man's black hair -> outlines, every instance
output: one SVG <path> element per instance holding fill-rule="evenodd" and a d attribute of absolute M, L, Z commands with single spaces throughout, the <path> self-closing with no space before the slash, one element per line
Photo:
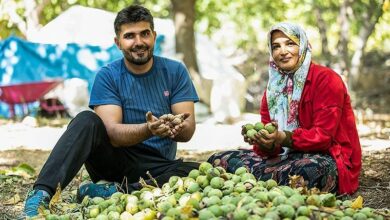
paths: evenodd
<path fill-rule="evenodd" d="M 148 9 L 142 6 L 138 5 L 131 5 L 119 11 L 115 19 L 114 23 L 114 27 L 117 37 L 119 33 L 123 24 L 134 23 L 144 21 L 149 22 L 152 31 L 154 31 L 154 24 L 153 17 Z"/>

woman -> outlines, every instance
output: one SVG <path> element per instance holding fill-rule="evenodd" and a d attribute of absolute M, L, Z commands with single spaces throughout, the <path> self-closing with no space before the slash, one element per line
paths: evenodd
<path fill-rule="evenodd" d="M 239 166 L 245 166 L 258 178 L 264 180 L 272 178 L 282 185 L 289 185 L 289 175 L 299 175 L 303 177 L 308 187 L 316 187 L 323 191 L 344 194 L 351 194 L 358 189 L 358 179 L 361 168 L 361 150 L 353 112 L 347 90 L 340 76 L 329 68 L 315 64 L 311 59 L 311 49 L 304 30 L 295 24 L 285 23 L 279 23 L 271 28 L 268 37 L 270 56 L 268 85 L 263 97 L 260 110 L 261 120 L 264 124 L 272 122 L 278 131 L 271 134 L 259 132 L 251 139 L 244 135 L 244 141 L 253 144 L 253 150 L 239 150 L 223 152 L 212 155 L 208 161 L 215 166 L 223 166 L 230 172 L 234 172 Z M 246 133 L 245 126 L 241 132 Z"/>

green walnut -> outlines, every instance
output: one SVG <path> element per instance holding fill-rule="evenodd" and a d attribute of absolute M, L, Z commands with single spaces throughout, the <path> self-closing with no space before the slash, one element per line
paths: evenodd
<path fill-rule="evenodd" d="M 334 194 L 328 193 L 326 194 L 324 194 L 320 195 L 322 205 L 326 207 L 333 207 L 337 204 L 335 204 L 336 200 L 336 198 Z"/>
<path fill-rule="evenodd" d="M 200 171 L 196 169 L 193 169 L 193 171 L 192 169 L 188 175 L 188 177 L 192 178 L 192 179 L 196 180 L 196 178 L 200 175 Z"/>
<path fill-rule="evenodd" d="M 250 123 L 245 124 L 244 126 L 246 130 L 247 131 L 253 129 L 254 129 L 254 125 Z"/>
<path fill-rule="evenodd" d="M 248 173 L 248 171 L 246 167 L 240 167 L 235 170 L 235 175 L 241 176 L 242 174 L 247 173 Z"/>
<path fill-rule="evenodd" d="M 264 124 L 261 122 L 257 122 L 256 124 L 255 122 L 254 129 L 257 131 L 261 131 L 259 130 L 264 129 Z"/>
<path fill-rule="evenodd" d="M 264 127 L 264 129 L 268 131 L 270 134 L 275 132 L 276 128 L 275 127 L 272 123 L 267 123 Z"/>
<path fill-rule="evenodd" d="M 255 134 L 258 132 L 254 129 L 249 129 L 251 130 L 247 130 L 246 134 L 249 138 L 254 139 L 255 138 Z"/>
<path fill-rule="evenodd" d="M 206 173 L 209 169 L 213 168 L 212 164 L 211 164 L 207 162 L 202 162 L 199 167 L 200 174 L 202 175 L 206 174 Z"/>

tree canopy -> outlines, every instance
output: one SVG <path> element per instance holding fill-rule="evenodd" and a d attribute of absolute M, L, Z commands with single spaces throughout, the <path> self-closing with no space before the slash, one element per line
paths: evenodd
<path fill-rule="evenodd" d="M 249 57 L 259 50 L 266 50 L 266 32 L 272 24 L 282 21 L 292 21 L 300 24 L 307 30 L 310 40 L 314 46 L 314 55 L 319 61 L 329 65 L 338 63 L 342 72 L 348 77 L 355 78 L 358 73 L 365 51 L 374 50 L 389 52 L 390 21 L 389 0 L 289 0 L 277 1 L 267 0 L 263 1 L 257 0 L 197 0 L 192 3 L 195 10 L 194 30 L 204 33 L 217 40 L 221 48 L 230 49 L 232 55 L 245 54 Z M 124 1 L 102 0 L 6 0 L 1 2 L 0 9 L 0 40 L 12 35 L 27 38 L 30 31 L 36 30 L 53 19 L 66 9 L 76 4 L 86 6 L 93 7 L 115 12 L 130 4 L 142 4 L 149 8 L 155 17 L 174 18 L 173 0 L 130 0 Z"/>

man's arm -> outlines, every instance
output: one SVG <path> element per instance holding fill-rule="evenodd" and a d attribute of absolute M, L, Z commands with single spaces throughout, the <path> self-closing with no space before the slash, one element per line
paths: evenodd
<path fill-rule="evenodd" d="M 175 104 L 171 106 L 172 110 L 172 113 L 175 115 L 183 113 L 189 113 L 190 115 L 183 121 L 183 125 L 178 132 L 178 134 L 172 139 L 178 142 L 186 142 L 190 140 L 194 134 L 196 125 L 195 120 L 194 106 L 194 102 L 190 101 L 185 101 L 187 102 L 180 102 Z"/>
<path fill-rule="evenodd" d="M 144 141 L 155 135 L 163 137 L 169 135 L 169 131 L 163 128 L 159 127 L 162 122 L 153 116 L 147 123 L 137 124 L 122 124 L 122 107 L 115 105 L 101 105 L 95 107 L 94 110 L 98 116 L 102 119 L 105 126 L 112 145 L 117 147 L 126 146 L 132 146 Z"/>

